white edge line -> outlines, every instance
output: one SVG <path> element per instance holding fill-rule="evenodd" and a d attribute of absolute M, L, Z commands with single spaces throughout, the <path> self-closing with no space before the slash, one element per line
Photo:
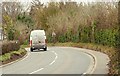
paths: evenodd
<path fill-rule="evenodd" d="M 30 54 L 30 52 L 27 52 L 27 56 L 23 59 L 21 61 L 25 60 L 27 57 L 28 59 L 28 57 Z M 25 48 L 25 50 L 26 50 L 26 49 Z"/>
<path fill-rule="evenodd" d="M 84 73 L 82 74 L 92 74 L 95 70 L 97 64 L 97 60 L 94 54 L 93 54 L 89 52 L 83 52 L 85 53 L 92 57 L 94 60 L 94 65 L 89 67 L 89 69 Z"/>

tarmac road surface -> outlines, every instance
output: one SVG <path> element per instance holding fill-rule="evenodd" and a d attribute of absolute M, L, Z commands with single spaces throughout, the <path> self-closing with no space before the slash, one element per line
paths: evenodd
<path fill-rule="evenodd" d="M 47 51 L 39 50 L 34 50 L 34 52 L 30 52 L 30 49 L 28 48 L 26 48 L 28 55 L 26 57 L 19 61 L 12 64 L 8 65 L 4 67 L 2 67 L 2 74 L 106 74 L 108 73 L 108 69 L 107 64 L 109 60 L 108 56 L 105 54 L 98 52 L 86 49 L 71 47 L 48 47 L 48 49 Z"/>

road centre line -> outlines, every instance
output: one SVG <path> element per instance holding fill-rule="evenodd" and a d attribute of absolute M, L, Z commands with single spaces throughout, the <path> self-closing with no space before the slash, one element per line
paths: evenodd
<path fill-rule="evenodd" d="M 33 74 L 44 69 L 45 68 L 41 68 L 37 70 L 30 73 L 28 74 Z"/>
<path fill-rule="evenodd" d="M 56 59 L 57 61 L 58 56 L 56 52 L 53 51 L 51 52 L 55 54 L 55 57 L 53 61 L 49 64 L 48 63 L 49 66 L 53 64 L 54 62 L 55 64 Z M 42 70 L 48 65 L 44 66 L 44 68 L 42 68 L 41 68 L 30 73 L 28 74 L 33 74 Z"/>
<path fill-rule="evenodd" d="M 58 56 L 56 52 L 52 51 L 55 55 L 55 59 L 48 65 L 53 65 L 51 64 L 55 63 L 56 59 L 57 61 Z"/>

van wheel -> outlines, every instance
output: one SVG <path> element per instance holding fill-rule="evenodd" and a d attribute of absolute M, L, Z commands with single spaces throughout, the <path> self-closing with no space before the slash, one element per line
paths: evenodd
<path fill-rule="evenodd" d="M 47 46 L 45 49 L 44 47 L 44 51 L 47 51 Z"/>
<path fill-rule="evenodd" d="M 31 46 L 30 51 L 33 52 L 33 48 Z"/>

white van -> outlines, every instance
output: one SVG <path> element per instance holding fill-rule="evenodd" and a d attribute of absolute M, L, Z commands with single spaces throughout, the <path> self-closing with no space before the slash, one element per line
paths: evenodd
<path fill-rule="evenodd" d="M 43 50 L 47 51 L 47 47 L 46 40 L 45 31 L 43 30 L 33 30 L 32 32 L 31 30 L 30 39 L 30 50 L 32 51 L 36 49 L 45 49 Z"/>

